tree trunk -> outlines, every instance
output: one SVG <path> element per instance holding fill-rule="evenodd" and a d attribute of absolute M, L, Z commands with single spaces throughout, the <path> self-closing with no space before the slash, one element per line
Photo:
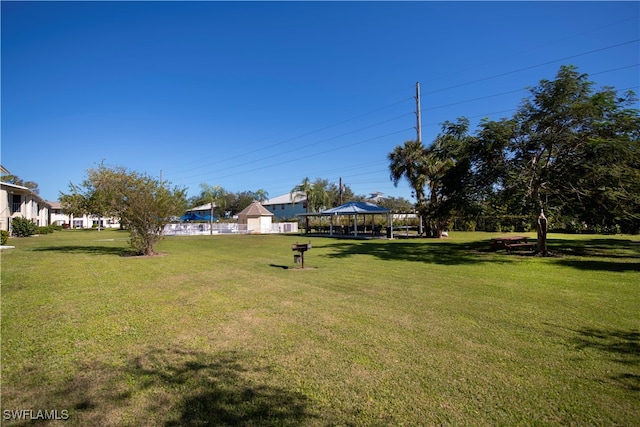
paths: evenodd
<path fill-rule="evenodd" d="M 542 209 L 537 221 L 537 254 L 543 256 L 547 256 L 549 255 L 547 247 L 547 220 L 544 213 Z"/>

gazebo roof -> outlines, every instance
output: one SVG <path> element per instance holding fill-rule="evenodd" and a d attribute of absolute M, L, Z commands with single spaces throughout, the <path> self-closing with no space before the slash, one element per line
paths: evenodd
<path fill-rule="evenodd" d="M 368 202 L 350 202 L 340 206 L 329 209 L 321 212 L 322 214 L 333 215 L 343 215 L 366 214 L 378 214 L 389 213 L 390 210 Z"/>
<path fill-rule="evenodd" d="M 350 215 L 383 214 L 391 212 L 390 210 L 368 202 L 350 202 L 339 206 L 316 213 L 298 214 L 301 216 L 319 216 L 342 215 Z"/>
<path fill-rule="evenodd" d="M 257 217 L 266 216 L 273 216 L 274 214 L 269 211 L 264 207 L 258 201 L 254 201 L 248 206 L 240 212 L 239 211 L 238 216 L 244 216 L 253 218 Z"/>

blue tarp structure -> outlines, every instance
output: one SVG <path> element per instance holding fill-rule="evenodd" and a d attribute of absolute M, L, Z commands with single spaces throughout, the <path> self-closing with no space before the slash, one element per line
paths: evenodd
<path fill-rule="evenodd" d="M 179 218 L 182 221 L 210 221 L 211 219 L 211 214 L 207 213 L 207 214 L 193 212 L 189 212 Z M 213 221 L 217 221 L 217 217 L 213 216 Z"/>

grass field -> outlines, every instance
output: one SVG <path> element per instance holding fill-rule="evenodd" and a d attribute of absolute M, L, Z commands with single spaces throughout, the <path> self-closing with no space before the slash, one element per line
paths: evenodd
<path fill-rule="evenodd" d="M 488 251 L 490 233 L 454 233 L 446 240 L 408 239 L 364 241 L 310 238 L 313 247 L 306 255 L 306 270 L 295 269 L 291 244 L 310 240 L 300 236 L 214 236 L 166 238 L 157 248 L 164 255 L 150 258 L 127 257 L 127 234 L 120 231 L 63 231 L 48 235 L 8 241 L 17 248 L 1 251 L 2 425 L 27 424 L 11 418 L 14 410 L 56 411 L 69 419 L 52 424 L 110 426 L 183 425 L 640 425 L 640 245 L 638 236 L 589 236 L 549 235 L 553 258 L 542 258 Z"/>

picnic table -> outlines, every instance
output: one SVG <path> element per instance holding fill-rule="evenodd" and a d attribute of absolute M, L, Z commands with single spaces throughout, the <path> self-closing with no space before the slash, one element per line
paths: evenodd
<path fill-rule="evenodd" d="M 515 249 L 533 249 L 535 245 L 528 242 L 528 237 L 524 236 L 508 236 L 504 237 L 491 238 L 491 249 L 495 251 L 502 249 L 506 249 L 508 253 Z"/>

